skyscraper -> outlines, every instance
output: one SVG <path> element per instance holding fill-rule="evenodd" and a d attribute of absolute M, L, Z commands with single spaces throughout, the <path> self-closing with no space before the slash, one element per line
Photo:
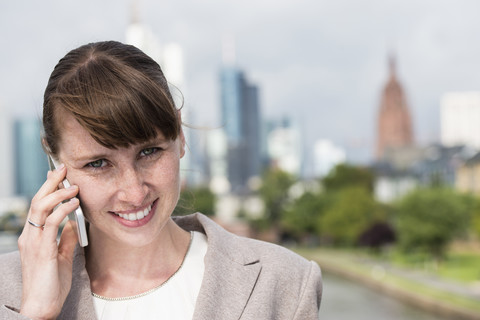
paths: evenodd
<path fill-rule="evenodd" d="M 412 146 L 414 141 L 410 113 L 403 88 L 397 79 L 394 58 L 390 56 L 389 67 L 389 78 L 383 90 L 381 100 L 378 118 L 376 154 L 377 159 L 383 159 L 388 151 Z"/>
<path fill-rule="evenodd" d="M 15 120 L 14 129 L 15 166 L 16 195 L 32 198 L 44 182 L 46 178 L 46 174 L 48 170 L 48 165 L 47 158 L 41 146 L 41 137 L 40 139 L 41 126 L 40 121 L 35 118 L 23 118 Z"/>
<path fill-rule="evenodd" d="M 0 185 L 0 198 L 9 197 L 13 195 L 14 191 L 13 166 L 12 132 L 11 119 L 4 105 L 0 104 L 0 178 L 2 182 Z"/>
<path fill-rule="evenodd" d="M 260 121 L 258 97 L 258 88 L 254 85 L 248 83 L 242 71 L 234 67 L 224 67 L 221 71 L 220 77 L 221 87 L 221 96 L 222 124 L 224 127 L 227 143 L 227 175 L 232 191 L 236 193 L 244 191 L 247 185 L 249 178 L 259 175 L 261 162 L 260 153 Z"/>
<path fill-rule="evenodd" d="M 294 124 L 293 120 L 287 117 L 283 117 L 274 121 L 269 121 L 268 125 L 266 142 L 269 161 L 269 165 L 296 176 L 301 175 L 303 161 L 302 156 L 302 141 L 298 125 Z"/>

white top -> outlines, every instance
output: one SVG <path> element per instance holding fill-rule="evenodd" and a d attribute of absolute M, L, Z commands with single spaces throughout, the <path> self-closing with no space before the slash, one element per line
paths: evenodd
<path fill-rule="evenodd" d="M 101 320 L 129 320 L 140 319 L 144 320 L 163 319 L 175 320 L 176 319 L 192 319 L 196 302 L 203 278 L 204 270 L 204 259 L 207 249 L 207 239 L 205 235 L 199 232 L 192 232 L 192 238 L 189 249 L 179 270 L 160 286 L 145 293 L 131 297 L 111 299 L 93 296 L 97 318 Z"/>

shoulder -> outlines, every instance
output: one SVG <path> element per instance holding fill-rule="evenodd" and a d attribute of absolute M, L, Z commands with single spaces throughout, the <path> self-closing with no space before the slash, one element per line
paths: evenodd
<path fill-rule="evenodd" d="M 206 216 L 199 214 L 194 214 L 175 221 L 186 230 L 202 231 L 207 237 L 208 247 L 205 259 L 205 283 L 209 283 L 207 292 L 214 295 L 218 292 L 222 292 L 221 297 L 216 297 L 217 300 L 229 295 L 236 296 L 250 285 L 254 276 L 254 288 L 250 294 L 249 301 L 245 310 L 246 319 L 262 318 L 281 319 L 318 319 L 318 311 L 322 294 L 322 285 L 321 272 L 317 263 L 308 260 L 287 248 L 274 244 L 235 235 L 227 231 Z M 266 304 L 272 306 L 278 306 L 273 308 L 266 308 Z M 263 310 L 261 315 L 259 310 Z"/>
<path fill-rule="evenodd" d="M 255 252 L 262 264 L 269 266 L 272 268 L 278 268 L 283 269 L 284 266 L 288 266 L 291 270 L 292 268 L 299 269 L 309 269 L 311 262 L 289 249 L 280 245 L 250 238 L 238 237 L 237 240 L 240 246 L 247 248 Z"/>
<path fill-rule="evenodd" d="M 221 256 L 227 259 L 245 265 L 255 263 L 260 263 L 262 267 L 262 274 L 272 278 L 280 279 L 297 283 L 304 283 L 310 281 L 321 283 L 321 274 L 320 269 L 317 263 L 308 260 L 294 252 L 286 248 L 279 245 L 258 240 L 235 235 L 227 231 L 206 216 L 199 213 L 182 218 L 180 225 L 184 224 L 189 226 L 197 231 L 201 231 L 207 235 L 209 250 L 214 251 L 217 258 Z"/>
<path fill-rule="evenodd" d="M 228 256 L 232 260 L 247 264 L 256 261 L 261 261 L 262 265 L 266 265 L 272 268 L 282 268 L 287 265 L 291 268 L 307 269 L 311 268 L 311 262 L 294 252 L 286 248 L 279 245 L 267 242 L 235 235 L 227 231 L 211 219 L 199 213 L 182 217 L 175 217 L 175 222 L 185 229 L 191 231 L 199 231 L 206 234 L 209 248 Z"/>
<path fill-rule="evenodd" d="M 254 252 L 262 266 L 263 277 L 274 278 L 277 283 L 292 284 L 303 286 L 312 282 L 314 286 L 321 286 L 321 272 L 317 263 L 306 259 L 298 254 L 286 248 L 279 245 L 253 239 L 238 237 L 239 244 L 244 247 Z"/>

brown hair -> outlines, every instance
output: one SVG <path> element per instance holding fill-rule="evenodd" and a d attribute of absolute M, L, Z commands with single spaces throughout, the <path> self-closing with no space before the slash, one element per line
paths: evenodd
<path fill-rule="evenodd" d="M 58 110 L 60 108 L 71 113 L 99 144 L 112 149 L 122 147 L 156 138 L 159 129 L 167 139 L 175 140 L 181 131 L 181 121 L 169 90 L 168 84 L 159 65 L 152 59 L 136 47 L 113 41 L 107 41 L 87 44 L 71 51 L 58 62 L 51 75 L 45 91 L 43 110 L 44 141 L 51 154 L 57 155 L 60 136 Z"/>

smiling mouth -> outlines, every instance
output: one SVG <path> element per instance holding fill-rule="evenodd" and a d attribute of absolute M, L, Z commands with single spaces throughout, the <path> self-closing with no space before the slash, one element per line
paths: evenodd
<path fill-rule="evenodd" d="M 121 214 L 113 212 L 113 214 L 122 218 L 126 220 L 133 221 L 140 220 L 144 218 L 150 214 L 151 213 L 152 205 L 151 203 L 148 207 L 143 210 L 140 210 L 136 212 L 125 214 Z"/>

